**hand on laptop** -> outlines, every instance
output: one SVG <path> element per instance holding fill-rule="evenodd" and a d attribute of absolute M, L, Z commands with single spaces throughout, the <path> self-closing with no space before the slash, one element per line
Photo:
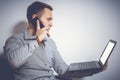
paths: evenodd
<path fill-rule="evenodd" d="M 105 71 L 107 69 L 108 65 L 108 60 L 102 70 L 103 71 Z"/>

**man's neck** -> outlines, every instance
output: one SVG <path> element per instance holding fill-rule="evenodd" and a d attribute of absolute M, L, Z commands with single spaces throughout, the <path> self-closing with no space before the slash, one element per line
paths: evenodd
<path fill-rule="evenodd" d="M 34 30 L 31 24 L 29 24 L 27 29 L 31 36 L 35 35 L 34 34 Z"/>

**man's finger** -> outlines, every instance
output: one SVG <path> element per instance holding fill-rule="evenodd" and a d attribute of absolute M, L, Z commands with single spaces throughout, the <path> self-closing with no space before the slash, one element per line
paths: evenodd
<path fill-rule="evenodd" d="M 38 19 L 36 23 L 37 25 L 37 30 L 41 29 L 40 28 L 40 23 Z"/>
<path fill-rule="evenodd" d="M 50 31 L 48 30 L 50 29 L 45 27 L 43 28 L 41 29 L 43 30 Z"/>
<path fill-rule="evenodd" d="M 49 29 L 44 27 L 44 28 L 41 29 L 46 31 L 46 34 L 49 38 L 50 36 Z"/>
<path fill-rule="evenodd" d="M 48 32 L 47 31 L 47 36 L 50 37 L 50 33 Z"/>

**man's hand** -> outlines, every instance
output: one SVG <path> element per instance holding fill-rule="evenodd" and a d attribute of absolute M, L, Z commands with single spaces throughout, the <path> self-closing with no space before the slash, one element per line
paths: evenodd
<path fill-rule="evenodd" d="M 39 41 L 39 42 L 43 42 L 41 41 L 45 38 L 46 34 L 49 38 L 50 35 L 48 29 L 49 28 L 43 27 L 41 30 L 40 25 L 40 23 L 38 19 L 37 22 L 37 26 L 36 31 L 36 35 Z"/>
<path fill-rule="evenodd" d="M 102 70 L 103 71 L 105 71 L 107 69 L 108 63 L 107 61 L 105 65 Z"/>

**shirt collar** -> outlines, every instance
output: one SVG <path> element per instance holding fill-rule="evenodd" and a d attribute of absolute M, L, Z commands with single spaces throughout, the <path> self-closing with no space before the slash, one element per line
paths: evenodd
<path fill-rule="evenodd" d="M 35 40 L 36 38 L 36 36 L 34 36 L 30 35 L 30 34 L 27 29 L 26 29 L 24 33 L 26 41 L 27 40 Z"/>
<path fill-rule="evenodd" d="M 36 40 L 36 36 L 34 36 L 30 35 L 30 34 L 27 29 L 26 29 L 24 33 L 25 37 L 24 36 L 25 40 Z M 43 40 L 43 42 L 46 42 L 48 39 L 47 35 Z"/>

